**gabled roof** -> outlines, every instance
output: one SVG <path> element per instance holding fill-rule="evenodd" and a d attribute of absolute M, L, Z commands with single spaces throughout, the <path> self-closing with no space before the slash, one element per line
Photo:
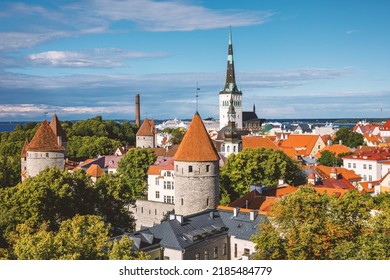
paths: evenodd
<path fill-rule="evenodd" d="M 96 164 L 93 164 L 87 169 L 86 174 L 90 175 L 92 177 L 97 177 L 95 178 L 101 177 L 104 173 L 104 172 L 100 167 L 100 166 Z"/>
<path fill-rule="evenodd" d="M 56 114 L 54 114 L 50 124 L 50 126 L 57 138 L 59 136 L 61 137 L 63 142 L 67 142 L 68 140 L 65 132 L 61 125 L 59 120 L 58 119 Z"/>
<path fill-rule="evenodd" d="M 146 118 L 145 118 L 141 126 L 138 131 L 137 130 L 136 136 L 154 136 L 156 133 L 154 122 L 153 120 L 149 120 Z"/>
<path fill-rule="evenodd" d="M 348 147 L 344 145 L 335 144 L 331 146 L 326 146 L 315 155 L 316 158 L 320 158 L 321 157 L 321 153 L 325 151 L 329 151 L 335 153 L 336 156 L 343 153 L 348 153 L 352 151 L 348 148 Z"/>
<path fill-rule="evenodd" d="M 47 121 L 45 120 L 40 126 L 35 134 L 33 138 L 28 146 L 27 151 L 39 151 L 43 152 L 58 151 L 64 151 L 64 147 L 58 145 L 57 138 Z"/>
<path fill-rule="evenodd" d="M 175 155 L 174 159 L 175 161 L 196 162 L 219 161 L 219 157 L 217 152 L 211 140 L 199 114 L 196 112 L 186 133 Z"/>
<path fill-rule="evenodd" d="M 259 147 L 270 148 L 276 150 L 280 150 L 280 149 L 272 140 L 267 137 L 263 136 L 256 136 L 248 135 L 246 136 L 242 136 L 242 147 L 243 149 L 248 148 L 261 148 Z"/>
<path fill-rule="evenodd" d="M 154 164 L 149 167 L 148 170 L 147 174 L 150 175 L 160 175 L 162 170 L 168 170 L 173 171 L 174 169 L 174 161 L 172 157 L 170 158 L 159 156 Z"/>
<path fill-rule="evenodd" d="M 246 111 L 242 112 L 243 116 L 242 114 L 243 122 L 247 121 L 251 121 L 256 120 L 254 121 L 259 121 L 259 119 L 256 113 L 252 111 Z"/>
<path fill-rule="evenodd" d="M 363 178 L 362 177 L 358 175 L 352 170 L 347 169 L 342 167 L 337 167 L 337 171 L 341 176 L 345 178 L 349 181 L 359 181 Z M 306 170 L 309 170 L 306 172 L 310 172 L 312 169 L 316 173 L 322 178 L 330 178 L 330 175 L 332 167 L 324 166 L 321 165 L 317 166 L 312 166 Z"/>
<path fill-rule="evenodd" d="M 374 144 L 378 144 L 382 142 L 382 138 L 379 136 L 378 136 L 371 134 L 364 133 L 363 136 L 367 142 L 370 142 Z"/>
<path fill-rule="evenodd" d="M 284 150 L 290 150 L 291 148 L 295 150 L 295 154 L 303 156 L 307 156 L 310 155 L 311 151 L 313 150 L 314 146 L 319 139 L 323 142 L 321 137 L 318 135 L 296 134 L 291 134 L 288 138 L 288 139 L 281 141 L 281 143 L 280 147 Z"/>

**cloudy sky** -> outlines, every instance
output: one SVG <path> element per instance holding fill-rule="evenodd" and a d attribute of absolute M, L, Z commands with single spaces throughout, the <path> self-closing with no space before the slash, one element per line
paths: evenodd
<path fill-rule="evenodd" d="M 99 115 L 106 119 L 134 119 L 134 101 L 136 93 L 140 93 L 142 119 L 146 116 L 156 119 L 177 118 L 191 118 L 195 111 L 196 83 L 199 88 L 199 111 L 202 117 L 218 117 L 218 94 L 225 81 L 229 29 L 232 25 L 235 66 L 237 83 L 243 92 L 244 110 L 251 110 L 254 103 L 260 118 L 351 118 L 390 117 L 390 0 L 319 0 L 315 1 L 299 0 L 216 0 L 212 1 L 190 0 L 67 0 L 18 1 L 2 0 L 0 5 L 0 121 L 21 120 L 42 120 L 45 113 L 56 113 L 61 120 L 83 119 Z"/>

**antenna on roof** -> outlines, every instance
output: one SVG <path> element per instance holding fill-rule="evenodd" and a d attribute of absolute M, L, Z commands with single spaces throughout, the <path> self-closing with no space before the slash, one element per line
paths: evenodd
<path fill-rule="evenodd" d="M 198 82 L 196 82 L 196 112 L 198 112 L 198 100 L 199 96 L 198 92 L 200 89 L 198 86 Z"/>

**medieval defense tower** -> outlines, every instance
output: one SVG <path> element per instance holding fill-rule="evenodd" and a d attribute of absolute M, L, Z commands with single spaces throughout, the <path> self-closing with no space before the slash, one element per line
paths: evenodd
<path fill-rule="evenodd" d="M 187 215 L 196 213 L 208 209 L 215 209 L 219 203 L 219 156 L 206 130 L 201 118 L 197 112 L 196 112 L 174 158 L 175 178 L 175 214 L 182 215 Z"/>
<path fill-rule="evenodd" d="M 229 39 L 228 56 L 227 67 L 226 82 L 223 90 L 219 92 L 219 113 L 220 129 L 228 125 L 229 118 L 228 113 L 231 98 L 233 101 L 233 105 L 235 109 L 236 115 L 236 125 L 237 129 L 242 129 L 243 125 L 243 120 L 242 97 L 242 92 L 238 89 L 235 78 L 234 61 L 233 56 L 232 33 L 230 29 Z"/>
<path fill-rule="evenodd" d="M 21 153 L 22 167 L 22 181 L 28 177 L 38 176 L 39 172 L 49 167 L 55 167 L 63 171 L 65 167 L 65 149 L 63 146 L 66 136 L 63 130 L 56 125 L 60 124 L 53 123 L 52 128 L 50 124 L 45 120 L 40 126 L 30 143 L 26 142 Z M 52 131 L 54 126 L 57 131 Z M 55 115 L 55 119 L 58 120 Z"/>

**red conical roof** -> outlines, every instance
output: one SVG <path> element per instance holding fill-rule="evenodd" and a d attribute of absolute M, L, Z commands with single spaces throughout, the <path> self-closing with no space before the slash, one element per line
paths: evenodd
<path fill-rule="evenodd" d="M 28 146 L 27 151 L 64 151 L 64 147 L 58 145 L 56 136 L 47 121 L 45 120 L 40 126 L 35 134 L 33 138 Z"/>
<path fill-rule="evenodd" d="M 147 118 L 145 118 L 141 126 L 136 134 L 136 136 L 154 136 L 156 132 L 155 133 L 155 128 L 154 121 L 152 120 L 149 121 Z"/>
<path fill-rule="evenodd" d="M 189 127 L 175 155 L 174 160 L 177 161 L 197 162 L 214 161 L 219 161 L 219 156 L 208 134 L 201 118 L 197 112 L 193 118 Z"/>
<path fill-rule="evenodd" d="M 56 114 L 54 114 L 50 124 L 50 126 L 56 136 L 61 136 L 63 142 L 67 142 L 67 137 L 65 132 L 61 125 L 59 120 L 58 119 Z"/>

